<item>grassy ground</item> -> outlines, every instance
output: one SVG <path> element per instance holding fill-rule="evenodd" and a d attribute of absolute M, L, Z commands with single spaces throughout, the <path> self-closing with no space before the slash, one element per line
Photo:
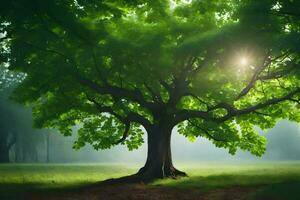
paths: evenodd
<path fill-rule="evenodd" d="M 98 185 L 96 189 L 80 192 L 83 188 L 88 188 L 100 181 L 110 178 L 115 178 L 131 174 L 137 171 L 138 167 L 118 164 L 102 165 L 87 164 L 65 165 L 24 164 L 20 165 L 0 165 L 0 199 L 21 199 L 25 197 L 36 199 L 43 199 L 52 195 L 54 199 L 91 199 L 105 194 L 100 192 L 102 188 L 106 194 L 110 193 L 115 194 L 116 193 L 122 196 L 115 196 L 115 199 L 142 199 L 146 198 L 147 191 L 153 198 L 148 199 L 170 199 L 179 195 L 185 195 L 181 198 L 192 199 L 211 199 L 215 200 L 220 199 L 262 199 L 260 200 L 274 199 L 295 200 L 300 198 L 299 187 L 300 189 L 300 162 L 281 162 L 259 163 L 244 163 L 234 164 L 215 162 L 208 163 L 199 163 L 179 165 L 179 168 L 184 170 L 189 174 L 189 178 L 184 178 L 177 180 L 160 180 L 146 186 L 125 186 L 123 185 L 110 187 Z M 166 194 L 165 196 L 157 195 L 153 197 L 154 193 L 161 194 Z M 92 196 L 87 197 L 85 193 L 87 193 Z M 30 194 L 39 194 L 33 196 Z M 62 195 L 67 198 L 61 198 Z"/>
<path fill-rule="evenodd" d="M 110 178 L 115 178 L 134 173 L 134 167 L 130 166 L 113 165 L 79 164 L 9 164 L 0 165 L 0 199 L 19 199 L 25 196 L 23 195 L 35 191 L 49 192 L 59 190 L 68 190 L 88 185 Z"/>
<path fill-rule="evenodd" d="M 179 180 L 167 180 L 157 181 L 155 185 L 174 187 L 184 189 L 193 188 L 201 190 L 205 192 L 226 188 L 237 187 L 252 188 L 251 192 L 248 194 L 246 199 L 276 199 L 293 200 L 300 199 L 300 195 L 299 191 L 300 185 L 300 162 L 270 162 L 268 163 L 244 163 L 236 164 L 214 163 L 184 166 L 184 167 L 190 176 Z"/>

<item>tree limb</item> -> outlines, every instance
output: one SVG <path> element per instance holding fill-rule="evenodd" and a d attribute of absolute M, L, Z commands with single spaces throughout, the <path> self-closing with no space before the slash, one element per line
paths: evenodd
<path fill-rule="evenodd" d="M 264 63 L 259 67 L 257 67 L 250 81 L 245 88 L 242 89 L 242 90 L 236 98 L 235 100 L 237 100 L 244 96 L 248 94 L 248 93 L 254 86 L 257 80 L 259 80 L 259 76 L 262 71 L 274 61 L 278 60 L 277 59 L 286 57 L 289 53 L 288 51 L 278 56 L 273 59 L 267 57 L 264 59 Z"/>
<path fill-rule="evenodd" d="M 152 97 L 153 100 L 158 103 L 162 103 L 163 101 L 160 95 L 155 92 L 147 83 L 144 83 L 144 85 L 150 93 Z"/>
<path fill-rule="evenodd" d="M 115 145 L 119 144 L 123 142 L 127 139 L 129 133 L 130 127 L 130 122 L 126 123 L 125 124 L 125 130 L 124 130 L 122 138 L 121 138 L 113 144 L 115 144 Z"/>
<path fill-rule="evenodd" d="M 250 81 L 242 90 L 236 98 L 235 100 L 237 100 L 246 95 L 252 88 L 253 86 L 254 88 L 255 83 L 257 80 L 258 76 L 271 62 L 270 58 L 269 60 L 262 65 L 256 68 L 256 69 Z"/>
<path fill-rule="evenodd" d="M 258 77 L 258 80 L 269 80 L 277 78 L 281 78 L 290 73 L 295 69 L 291 67 L 285 70 L 279 70 L 272 73 L 266 74 L 268 75 L 263 75 Z"/>
<path fill-rule="evenodd" d="M 188 122 L 192 124 L 192 126 L 197 127 L 195 128 L 199 129 L 204 133 L 210 138 L 216 141 L 227 142 L 229 142 L 227 140 L 216 138 L 212 135 L 206 130 L 196 124 L 191 121 L 193 120 L 188 119 Z"/>
<path fill-rule="evenodd" d="M 290 98 L 289 100 L 299 104 L 300 106 L 300 99 L 298 99 Z"/>
<path fill-rule="evenodd" d="M 115 112 L 112 108 L 108 106 L 104 106 L 99 103 L 94 99 L 91 98 L 86 95 L 87 99 L 95 105 L 97 109 L 100 113 L 104 113 L 105 112 L 110 114 L 114 116 L 119 120 L 126 125 L 127 123 L 134 122 L 138 123 L 144 126 L 145 128 L 151 126 L 151 122 L 142 116 L 138 114 L 133 112 L 130 112 L 126 115 L 128 116 L 122 116 Z"/>
<path fill-rule="evenodd" d="M 231 105 L 226 103 L 222 103 L 217 106 L 215 106 L 215 110 L 217 108 L 223 108 L 227 110 L 227 114 L 226 115 L 222 117 L 216 118 L 210 115 L 209 112 L 200 111 L 194 110 L 178 110 L 175 115 L 175 121 L 178 123 L 182 121 L 187 120 L 193 118 L 201 118 L 208 121 L 213 121 L 217 123 L 221 123 L 236 116 L 238 116 L 251 113 L 252 112 L 259 110 L 271 105 L 274 105 L 281 102 L 289 100 L 290 101 L 294 101 L 293 96 L 300 93 L 300 87 L 299 87 L 291 91 L 287 94 L 281 97 L 270 99 L 264 102 L 253 105 L 243 109 L 237 109 Z"/>
<path fill-rule="evenodd" d="M 165 81 L 161 80 L 159 81 L 162 86 L 170 93 L 172 89 L 173 89 L 171 85 L 170 85 Z"/>
<path fill-rule="evenodd" d="M 230 112 L 225 116 L 216 120 L 218 122 L 223 122 L 235 116 L 237 116 L 250 113 L 255 111 L 266 107 L 271 105 L 275 105 L 276 104 L 287 100 L 291 100 L 292 97 L 297 94 L 300 93 L 300 87 L 290 92 L 284 96 L 282 97 L 270 99 L 262 103 L 259 103 L 255 105 L 251 106 L 247 108 L 241 109 L 239 110 L 232 107 L 231 108 L 231 112 Z"/>
<path fill-rule="evenodd" d="M 125 121 L 123 117 L 115 112 L 114 111 L 111 107 L 107 106 L 104 106 L 99 103 L 94 99 L 90 97 L 87 95 L 86 94 L 86 98 L 95 105 L 97 109 L 100 113 L 104 113 L 105 112 L 110 114 L 114 116 L 122 122 L 124 122 Z"/>
<path fill-rule="evenodd" d="M 156 108 L 157 105 L 155 103 L 147 102 L 144 98 L 140 90 L 131 90 L 114 86 L 113 86 L 106 84 L 102 86 L 98 84 L 93 81 L 86 78 L 76 73 L 75 75 L 77 80 L 82 84 L 102 95 L 103 95 L 107 94 L 112 96 L 117 99 L 126 98 L 130 100 L 138 103 L 142 106 L 149 109 L 150 111 Z"/>
<path fill-rule="evenodd" d="M 58 55 L 66 59 L 67 60 L 71 60 L 69 59 L 71 58 L 66 55 L 58 51 L 57 50 L 44 48 L 28 42 L 25 42 L 23 43 L 34 48 L 38 49 L 38 50 L 54 54 Z"/>
<path fill-rule="evenodd" d="M 150 110 L 156 109 L 157 107 L 158 106 L 154 103 L 148 102 L 144 99 L 142 92 L 137 89 L 135 90 L 131 90 L 114 86 L 109 85 L 106 81 L 104 86 L 99 85 L 93 81 L 84 77 L 84 76 L 80 75 L 80 73 L 73 69 L 70 69 L 74 77 L 82 84 L 97 92 L 102 95 L 108 94 L 111 95 L 116 98 L 126 98 L 133 101 L 137 102 L 142 106 L 149 109 Z M 53 49 L 46 49 L 30 43 L 26 42 L 24 43 L 35 48 L 39 50 L 47 52 L 58 55 L 66 59 L 66 61 L 72 62 L 72 64 L 76 66 L 76 64 L 74 60 L 66 55 L 60 52 Z"/>

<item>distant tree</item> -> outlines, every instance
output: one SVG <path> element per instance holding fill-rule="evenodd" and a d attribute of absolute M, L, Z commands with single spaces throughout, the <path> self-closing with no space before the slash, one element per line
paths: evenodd
<path fill-rule="evenodd" d="M 23 107 L 12 102 L 8 98 L 13 88 L 13 84 L 10 86 L 5 86 L 0 92 L 0 163 L 15 162 L 34 162 L 38 160 L 38 146 L 43 142 L 43 136 L 40 132 L 42 131 L 37 131 L 32 128 L 32 117 L 31 110 Z"/>
<path fill-rule="evenodd" d="M 23 163 L 26 162 L 38 162 L 39 160 L 38 151 L 38 147 L 45 143 L 44 142 L 43 140 L 44 138 L 42 133 L 35 130 L 31 128 L 32 124 L 30 122 L 27 126 L 23 126 L 19 124 L 18 129 L 19 129 L 16 135 L 16 141 L 14 146 L 14 150 L 15 156 L 14 161 Z M 24 114 L 21 118 L 25 118 Z M 26 115 L 29 116 L 31 115 Z"/>
<path fill-rule="evenodd" d="M 9 155 L 10 151 L 15 143 L 16 141 L 16 130 L 14 125 L 16 121 L 14 116 L 12 112 L 10 112 L 10 108 L 7 102 L 8 95 L 6 94 L 11 92 L 11 89 L 10 89 L 6 87 L 1 87 L 0 90 L 0 163 L 6 163 L 10 161 Z"/>
<path fill-rule="evenodd" d="M 174 177 L 186 174 L 173 167 L 170 144 L 171 133 L 174 126 L 178 126 L 179 132 L 191 140 L 200 137 L 208 138 L 218 147 L 227 148 L 232 155 L 238 148 L 249 151 L 253 154 L 259 156 L 265 152 L 265 138 L 256 133 L 254 126 L 266 129 L 273 127 L 278 119 L 283 118 L 300 122 L 299 106 L 300 98 L 300 38 L 299 13 L 300 1 L 280 0 L 271 0 L 259 1 L 255 0 L 169 1 L 165 0 L 153 1 L 132 1 L 48 0 L 43 1 L 27 0 L 3 0 L 1 6 L 2 32 L 6 33 L 5 39 L 9 47 L 8 62 L 11 70 L 17 70 L 26 73 L 26 78 L 15 91 L 14 99 L 22 103 L 32 106 L 36 127 L 56 127 L 65 135 L 70 135 L 74 124 L 82 125 L 78 132 L 78 140 L 73 147 L 79 148 L 90 142 L 96 149 L 109 148 L 120 143 L 127 145 L 129 149 L 138 148 L 143 142 L 142 133 L 147 132 L 148 150 L 146 165 L 138 171 L 136 177 L 147 181 L 155 178 Z"/>
<path fill-rule="evenodd" d="M 7 27 L 7 24 L 1 20 L 0 29 L 0 163 L 5 163 L 10 162 L 9 153 L 13 146 L 16 142 L 16 132 L 14 129 L 15 118 L 9 108 L 7 102 L 8 94 L 12 92 L 12 87 L 22 80 L 21 74 L 19 73 L 13 72 L 8 69 L 9 65 L 8 60 L 9 49 L 7 41 L 9 40 L 3 27 Z"/>
<path fill-rule="evenodd" d="M 46 162 L 49 163 L 50 161 L 50 132 L 47 132 L 45 136 L 46 142 Z"/>
<path fill-rule="evenodd" d="M 0 123 L 0 163 L 6 163 L 10 161 L 9 158 L 9 153 L 11 149 L 15 143 L 16 142 L 15 131 L 10 124 L 14 121 L 11 115 L 12 114 L 6 111 L 8 110 L 1 106 L 1 100 L 0 103 L 0 111 L 1 115 L 6 117 L 9 118 L 11 123 L 9 123 L 8 121 L 4 121 L 1 116 L 1 118 Z"/>

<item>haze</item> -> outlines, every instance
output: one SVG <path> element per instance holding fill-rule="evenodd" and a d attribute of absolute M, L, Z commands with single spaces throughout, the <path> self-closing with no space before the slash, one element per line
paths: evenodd
<path fill-rule="evenodd" d="M 31 110 L 14 103 L 8 99 L 9 90 L 1 91 L 1 122 L 7 126 L 10 126 L 9 129 L 17 132 L 17 139 L 16 144 L 10 149 L 10 158 L 12 162 L 47 162 L 47 136 L 49 133 L 49 162 L 58 163 L 62 163 L 77 162 L 81 163 L 88 162 L 98 162 L 137 163 L 144 163 L 146 158 L 147 148 L 145 142 L 141 149 L 130 151 L 124 146 L 120 145 L 109 150 L 102 150 L 96 151 L 89 144 L 76 152 L 72 147 L 73 143 L 76 139 L 76 133 L 69 137 L 65 137 L 56 130 L 38 130 L 32 128 L 32 121 Z M 300 126 L 295 123 L 287 121 L 280 121 L 274 128 L 264 132 L 260 130 L 261 134 L 267 137 L 268 144 L 266 153 L 261 157 L 256 157 L 247 152 L 239 150 L 235 156 L 229 155 L 226 149 L 216 148 L 209 140 L 202 138 L 197 138 L 195 142 L 191 142 L 177 132 L 176 127 L 173 131 L 172 140 L 172 151 L 174 158 L 174 162 L 215 161 L 243 161 L 252 160 L 259 161 L 282 160 L 300 160 L 300 146 L 298 145 L 300 141 Z M 21 144 L 27 144 L 25 147 Z"/>

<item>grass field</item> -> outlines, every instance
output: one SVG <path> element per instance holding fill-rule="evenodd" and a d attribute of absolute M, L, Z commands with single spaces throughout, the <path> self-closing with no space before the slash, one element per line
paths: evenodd
<path fill-rule="evenodd" d="M 203 199 L 225 199 L 229 196 L 234 197 L 235 193 L 242 193 L 243 199 L 274 199 L 295 200 L 300 199 L 300 162 L 281 162 L 259 163 L 231 163 L 211 162 L 209 163 L 200 163 L 178 164 L 179 168 L 185 170 L 189 175 L 189 177 L 176 180 L 160 180 L 156 181 L 150 185 L 143 186 L 143 191 L 150 190 L 153 192 L 161 193 L 166 191 L 170 193 L 174 192 L 181 193 L 193 192 L 193 195 L 203 196 Z M 48 196 L 53 193 L 60 194 L 66 192 L 69 194 L 76 192 L 72 196 L 80 196 L 82 193 L 77 193 L 80 189 L 109 178 L 115 178 L 131 174 L 137 171 L 138 166 L 117 164 L 52 164 L 48 165 L 44 164 L 5 164 L 0 166 L 0 199 L 21 199 L 29 194 L 34 193 L 42 194 Z M 135 186 L 134 192 L 141 189 Z M 101 185 L 96 189 L 101 191 Z M 238 199 L 240 199 L 241 194 L 238 194 Z M 156 199 L 163 199 L 158 196 Z M 224 197 L 226 192 L 227 197 Z M 116 187 L 121 191 L 122 189 Z M 123 191 L 126 192 L 128 188 Z"/>

